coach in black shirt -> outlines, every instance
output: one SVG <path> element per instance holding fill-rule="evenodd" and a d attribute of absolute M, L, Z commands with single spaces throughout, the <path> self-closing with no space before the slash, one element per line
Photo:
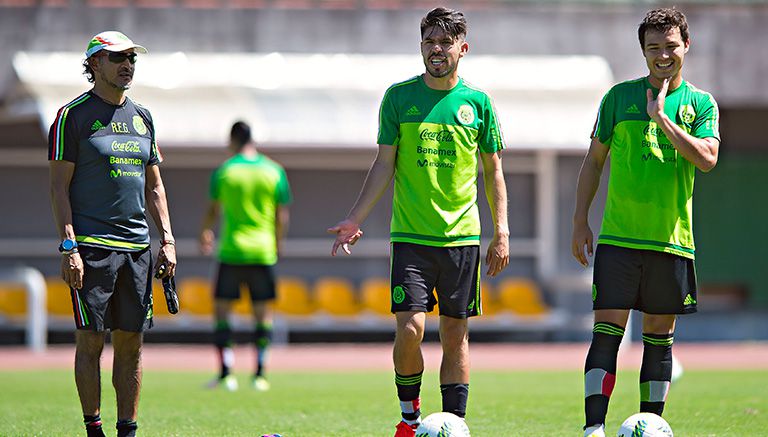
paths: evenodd
<path fill-rule="evenodd" d="M 113 381 L 117 399 L 118 437 L 135 435 L 141 376 L 140 360 L 143 331 L 152 326 L 152 275 L 163 264 L 162 276 L 174 276 L 176 257 L 165 193 L 158 165 L 162 159 L 156 144 L 154 126 L 149 111 L 126 97 L 125 92 L 131 85 L 138 54 L 147 50 L 118 31 L 106 31 L 92 37 L 85 54 L 85 75 L 94 87 L 62 107 L 58 112 L 49 134 L 50 188 L 55 222 L 62 241 L 60 245 L 62 278 L 70 286 L 76 327 L 75 377 L 88 436 L 103 436 L 100 415 L 100 358 L 107 330 L 111 331 L 114 350 Z M 153 267 L 145 206 L 161 233 L 161 246 Z"/>

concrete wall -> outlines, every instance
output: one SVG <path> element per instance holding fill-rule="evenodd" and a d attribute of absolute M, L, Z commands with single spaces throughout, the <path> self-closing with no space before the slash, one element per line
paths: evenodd
<path fill-rule="evenodd" d="M 154 51 L 245 52 L 273 52 L 415 53 L 418 49 L 418 23 L 425 10 L 408 7 L 394 10 L 252 9 L 127 8 L 89 8 L 73 0 L 68 7 L 0 8 L 0 86 L 9 73 L 9 57 L 16 51 L 83 50 L 89 38 L 100 31 L 116 27 Z M 600 55 L 608 60 L 618 80 L 634 78 L 646 72 L 636 35 L 637 25 L 650 5 L 644 2 L 633 4 L 570 3 L 498 2 L 481 9 L 467 9 L 471 53 L 525 55 L 581 54 Z M 722 105 L 768 105 L 768 15 L 768 2 L 749 4 L 683 4 L 679 6 L 688 16 L 692 34 L 692 47 L 687 59 L 687 77 L 694 84 L 713 93 Z"/>

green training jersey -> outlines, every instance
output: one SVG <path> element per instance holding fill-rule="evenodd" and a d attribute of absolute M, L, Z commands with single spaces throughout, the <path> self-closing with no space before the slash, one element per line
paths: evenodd
<path fill-rule="evenodd" d="M 478 152 L 495 153 L 503 148 L 502 135 L 490 97 L 462 80 L 451 90 L 435 90 L 428 87 L 420 76 L 395 84 L 388 89 L 381 104 L 377 144 L 397 146 L 397 150 L 391 230 L 391 242 L 406 242 L 440 247 L 478 245 L 480 238 L 480 225 L 477 198 Z"/>
<path fill-rule="evenodd" d="M 610 148 L 610 174 L 607 199 L 598 243 L 615 245 L 630 248 L 661 251 L 693 259 L 695 251 L 692 218 L 692 200 L 694 185 L 695 166 L 679 154 L 664 133 L 648 115 L 646 89 L 652 89 L 655 97 L 658 93 L 646 77 L 617 84 L 603 98 L 594 131 L 592 136 Z M 665 113 L 688 134 L 698 138 L 719 138 L 719 111 L 715 101 L 711 95 L 684 81 L 681 85 L 668 93 L 664 107 Z"/>
<path fill-rule="evenodd" d="M 210 198 L 219 203 L 222 217 L 221 221 L 218 254 L 218 261 L 228 264 L 248 264 L 271 265 L 277 263 L 276 213 L 278 206 L 290 204 L 292 196 L 287 178 L 284 170 L 280 165 L 263 155 L 259 154 L 251 158 L 239 154 L 224 162 L 212 175 L 210 185 Z"/>

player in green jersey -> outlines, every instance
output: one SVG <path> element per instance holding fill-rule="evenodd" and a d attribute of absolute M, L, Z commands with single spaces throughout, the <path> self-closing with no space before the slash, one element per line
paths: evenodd
<path fill-rule="evenodd" d="M 598 186 L 605 161 L 610 152 L 611 159 L 608 195 L 594 261 L 593 299 L 594 319 L 593 337 L 585 365 L 585 436 L 605 436 L 604 426 L 609 400 L 615 381 L 617 354 L 631 308 L 643 312 L 643 358 L 640 375 L 640 411 L 662 415 L 671 377 L 673 332 L 677 315 L 696 312 L 695 250 L 692 226 L 692 199 L 695 170 L 710 171 L 717 163 L 720 140 L 718 107 L 711 95 L 698 89 L 683 79 L 682 67 L 690 42 L 686 18 L 679 10 L 662 8 L 648 12 L 637 31 L 649 72 L 646 77 L 618 84 L 609 91 L 602 101 L 589 148 L 578 179 L 572 241 L 572 255 L 584 266 L 588 265 L 587 255 L 593 255 L 593 234 L 588 224 L 588 212 Z"/>
<path fill-rule="evenodd" d="M 255 321 L 254 344 L 256 351 L 256 363 L 252 383 L 254 390 L 265 391 L 270 388 L 265 376 L 266 357 L 271 337 L 271 318 L 266 304 L 276 297 L 274 267 L 278 258 L 278 247 L 287 230 L 289 214 L 288 206 L 292 197 L 285 171 L 280 165 L 257 151 L 249 125 L 240 121 L 232 124 L 229 148 L 234 155 L 213 172 L 210 183 L 210 202 L 204 220 L 200 237 L 200 248 L 205 255 L 213 251 L 214 225 L 218 217 L 222 216 L 217 259 L 219 263 L 214 293 L 215 319 L 214 340 L 220 364 L 220 373 L 209 386 L 214 387 L 221 385 L 229 390 L 237 390 L 237 381 L 231 373 L 234 358 L 229 320 L 233 302 L 240 297 L 241 286 L 248 286 Z"/>
<path fill-rule="evenodd" d="M 396 385 L 403 419 L 397 425 L 396 437 L 412 436 L 420 421 L 420 388 L 423 370 L 421 347 L 426 315 L 439 301 L 440 317 L 440 335 L 443 351 L 440 378 L 443 409 L 464 418 L 468 394 L 469 369 L 467 318 L 481 313 L 480 290 L 480 226 L 477 202 L 478 154 L 482 163 L 486 194 L 494 223 L 494 235 L 486 255 L 489 276 L 495 276 L 508 265 L 508 232 L 505 184 L 501 164 L 502 136 L 491 100 L 487 94 L 473 87 L 458 76 L 458 62 L 467 53 L 466 22 L 462 12 L 435 7 L 421 21 L 421 51 L 426 70 L 424 74 L 396 84 L 388 89 L 381 104 L 377 155 L 355 204 L 345 219 L 328 231 L 336 235 L 332 255 L 340 248 L 345 252 L 363 235 L 360 226 L 394 178 L 393 211 L 391 225 L 391 308 L 396 317 L 396 334 L 393 354 Z"/>

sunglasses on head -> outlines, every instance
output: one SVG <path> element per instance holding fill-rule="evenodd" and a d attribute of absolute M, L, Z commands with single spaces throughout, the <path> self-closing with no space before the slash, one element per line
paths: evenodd
<path fill-rule="evenodd" d="M 109 52 L 107 56 L 110 62 L 117 64 L 123 63 L 127 59 L 131 64 L 135 64 L 137 59 L 137 53 Z"/>

